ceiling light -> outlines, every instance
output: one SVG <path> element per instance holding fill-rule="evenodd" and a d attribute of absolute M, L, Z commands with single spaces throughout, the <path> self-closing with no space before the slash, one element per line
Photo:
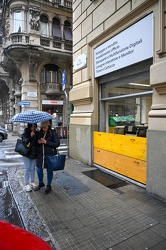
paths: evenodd
<path fill-rule="evenodd" d="M 151 87 L 151 86 L 147 84 L 135 83 L 129 83 L 129 85 L 139 86 L 146 87 Z"/>

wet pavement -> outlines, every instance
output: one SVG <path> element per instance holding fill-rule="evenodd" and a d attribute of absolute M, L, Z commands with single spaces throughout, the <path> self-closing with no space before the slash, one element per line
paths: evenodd
<path fill-rule="evenodd" d="M 145 249 L 158 250 L 166 250 L 166 203 L 148 194 L 144 188 L 136 186 L 131 183 L 124 183 L 121 185 L 119 181 L 113 180 L 114 188 L 104 185 L 92 176 L 92 172 L 97 169 L 94 167 L 90 167 L 69 157 L 66 161 L 65 171 L 54 172 L 54 177 L 52 185 L 52 190 L 50 194 L 44 196 L 44 189 L 34 192 L 25 193 L 23 181 L 24 169 L 21 159 L 17 166 L 15 162 L 8 163 L 8 177 L 9 183 L 13 197 L 18 207 L 23 222 L 26 229 L 36 234 L 51 244 L 53 249 L 62 250 L 70 249 L 89 250 L 95 249 L 108 250 L 141 250 Z M 89 170 L 91 173 L 88 177 Z"/>
<path fill-rule="evenodd" d="M 20 215 L 15 202 L 12 196 L 10 188 L 8 187 L 8 183 L 7 172 L 5 171 L 0 171 L 0 208 L 0 220 L 5 220 L 5 221 L 20 227 L 23 228 L 24 228 L 24 226 Z"/>

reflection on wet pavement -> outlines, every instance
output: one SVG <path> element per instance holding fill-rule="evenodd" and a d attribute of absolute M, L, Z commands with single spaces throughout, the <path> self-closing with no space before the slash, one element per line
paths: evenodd
<path fill-rule="evenodd" d="M 23 228 L 24 228 L 22 221 L 16 206 L 15 202 L 12 197 L 9 186 L 8 187 L 7 172 L 5 171 L 1 171 L 0 174 L 0 208 L 1 206 L 0 213 L 0 219 L 20 227 Z"/>

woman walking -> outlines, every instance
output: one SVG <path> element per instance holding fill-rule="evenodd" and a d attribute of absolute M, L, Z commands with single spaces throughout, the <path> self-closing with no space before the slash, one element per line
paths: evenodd
<path fill-rule="evenodd" d="M 23 156 L 23 160 L 25 168 L 24 180 L 25 184 L 25 189 L 27 192 L 32 191 L 32 188 L 36 188 L 37 185 L 36 185 L 34 181 L 35 179 L 35 169 L 37 157 L 37 147 L 38 143 L 37 140 L 38 138 L 36 128 L 37 130 L 37 124 L 28 124 L 24 131 L 22 135 L 22 140 L 26 145 L 30 146 L 30 151 L 28 155 L 27 156 Z"/>
<path fill-rule="evenodd" d="M 47 185 L 44 193 L 46 194 L 50 193 L 51 189 L 51 185 L 53 176 L 53 171 L 48 170 L 47 165 L 45 160 L 45 156 L 57 155 L 57 151 L 56 148 L 59 147 L 60 143 L 60 141 L 58 135 L 55 130 L 53 130 L 52 131 L 51 126 L 49 121 L 45 121 L 41 123 L 41 129 L 38 142 L 38 147 L 37 166 L 37 172 L 39 181 L 39 185 L 33 190 L 37 191 L 39 190 L 46 185 L 44 184 L 43 179 L 43 169 L 46 168 L 47 174 Z"/>

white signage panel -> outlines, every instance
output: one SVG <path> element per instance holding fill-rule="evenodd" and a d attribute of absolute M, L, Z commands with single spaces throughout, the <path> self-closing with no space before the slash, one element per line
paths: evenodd
<path fill-rule="evenodd" d="M 63 101 L 59 100 L 42 100 L 42 104 L 49 105 L 63 105 Z"/>
<path fill-rule="evenodd" d="M 133 64 L 147 59 L 153 57 L 153 14 L 150 14 L 117 35 L 111 39 L 107 41 L 98 47 L 94 49 L 94 61 L 95 77 L 98 77 Z"/>
<path fill-rule="evenodd" d="M 30 97 L 37 97 L 37 92 L 27 92 L 27 96 Z"/>
<path fill-rule="evenodd" d="M 86 66 L 86 53 L 85 53 L 81 55 L 74 60 L 74 70 L 77 70 Z"/>

